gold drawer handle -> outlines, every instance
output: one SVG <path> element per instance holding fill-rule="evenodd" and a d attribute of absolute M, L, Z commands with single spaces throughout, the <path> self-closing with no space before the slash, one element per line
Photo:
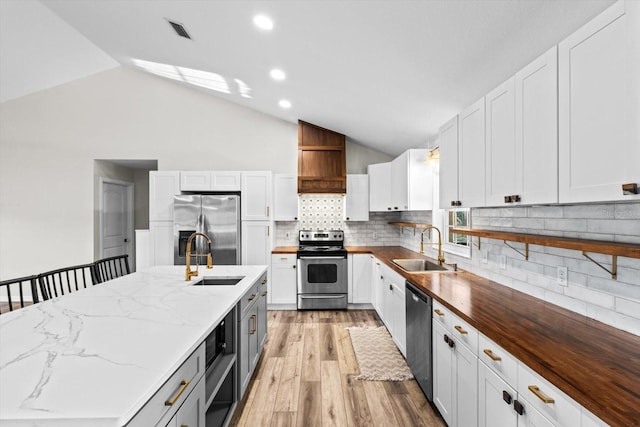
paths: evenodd
<path fill-rule="evenodd" d="M 188 386 L 190 382 L 187 380 L 182 380 L 180 384 L 181 386 L 177 393 L 173 398 L 174 399 L 167 400 L 164 402 L 165 406 L 170 406 L 174 405 L 181 395 L 186 389 Z"/>
<path fill-rule="evenodd" d="M 248 299 L 248 301 L 252 301 L 254 298 L 255 300 L 255 298 L 257 294 L 256 295 L 255 293 L 251 295 Z"/>
<path fill-rule="evenodd" d="M 257 330 L 257 316 L 255 315 L 251 315 L 250 317 L 252 324 L 250 334 L 251 335 L 255 334 Z"/>
<path fill-rule="evenodd" d="M 497 356 L 493 354 L 492 350 L 488 349 L 483 349 L 484 353 L 491 359 L 494 361 L 501 361 L 501 357 Z"/>
<path fill-rule="evenodd" d="M 468 334 L 468 332 L 461 327 L 462 326 L 457 325 L 453 327 L 459 332 L 459 333 L 465 335 L 463 334 Z"/>
<path fill-rule="evenodd" d="M 554 403 L 555 401 L 554 399 L 545 395 L 541 392 L 540 391 L 538 386 L 533 385 L 529 385 L 528 388 L 530 391 L 546 404 Z"/>
<path fill-rule="evenodd" d="M 444 316 L 445 314 L 440 310 L 439 309 L 435 309 L 434 312 L 439 316 Z"/>

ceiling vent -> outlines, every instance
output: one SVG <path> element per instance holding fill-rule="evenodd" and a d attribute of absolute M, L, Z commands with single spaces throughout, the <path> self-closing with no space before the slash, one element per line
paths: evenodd
<path fill-rule="evenodd" d="M 170 21 L 168 21 L 178 35 L 185 38 L 190 39 L 191 39 L 190 35 L 187 32 L 183 25 L 169 20 Z"/>

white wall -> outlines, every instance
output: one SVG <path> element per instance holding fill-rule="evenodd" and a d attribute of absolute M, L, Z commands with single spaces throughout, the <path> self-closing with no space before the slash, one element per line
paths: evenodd
<path fill-rule="evenodd" d="M 121 67 L 0 104 L 0 279 L 38 273 L 50 269 L 93 261 L 94 250 L 94 182 L 93 159 L 158 159 L 158 169 L 272 170 L 279 173 L 297 173 L 297 126 L 239 106 L 164 79 Z"/>

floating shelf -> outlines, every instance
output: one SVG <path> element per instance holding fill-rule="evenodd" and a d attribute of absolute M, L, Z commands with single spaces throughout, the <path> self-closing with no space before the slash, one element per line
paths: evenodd
<path fill-rule="evenodd" d="M 396 226 L 411 228 L 427 228 L 432 227 L 432 224 L 419 223 L 401 222 L 388 222 L 388 224 Z"/>
<path fill-rule="evenodd" d="M 528 245 L 531 244 L 581 251 L 584 257 L 593 262 L 601 268 L 610 273 L 613 279 L 617 279 L 617 257 L 621 256 L 640 259 L 640 245 L 636 244 L 582 239 L 554 236 L 550 236 L 519 233 L 501 231 L 477 229 L 450 228 L 449 231 L 453 233 L 478 237 L 478 248 L 480 248 L 480 238 L 484 237 L 492 239 L 501 240 L 508 246 L 520 253 L 528 261 Z M 610 270 L 599 263 L 590 257 L 586 252 L 598 253 L 612 256 L 612 269 Z M 525 254 L 508 244 L 507 241 L 525 243 Z"/>

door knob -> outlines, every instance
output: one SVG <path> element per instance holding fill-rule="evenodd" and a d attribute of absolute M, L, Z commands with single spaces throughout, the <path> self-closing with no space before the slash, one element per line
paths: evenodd
<path fill-rule="evenodd" d="M 125 238 L 124 241 L 126 244 L 128 242 L 128 238 Z"/>

